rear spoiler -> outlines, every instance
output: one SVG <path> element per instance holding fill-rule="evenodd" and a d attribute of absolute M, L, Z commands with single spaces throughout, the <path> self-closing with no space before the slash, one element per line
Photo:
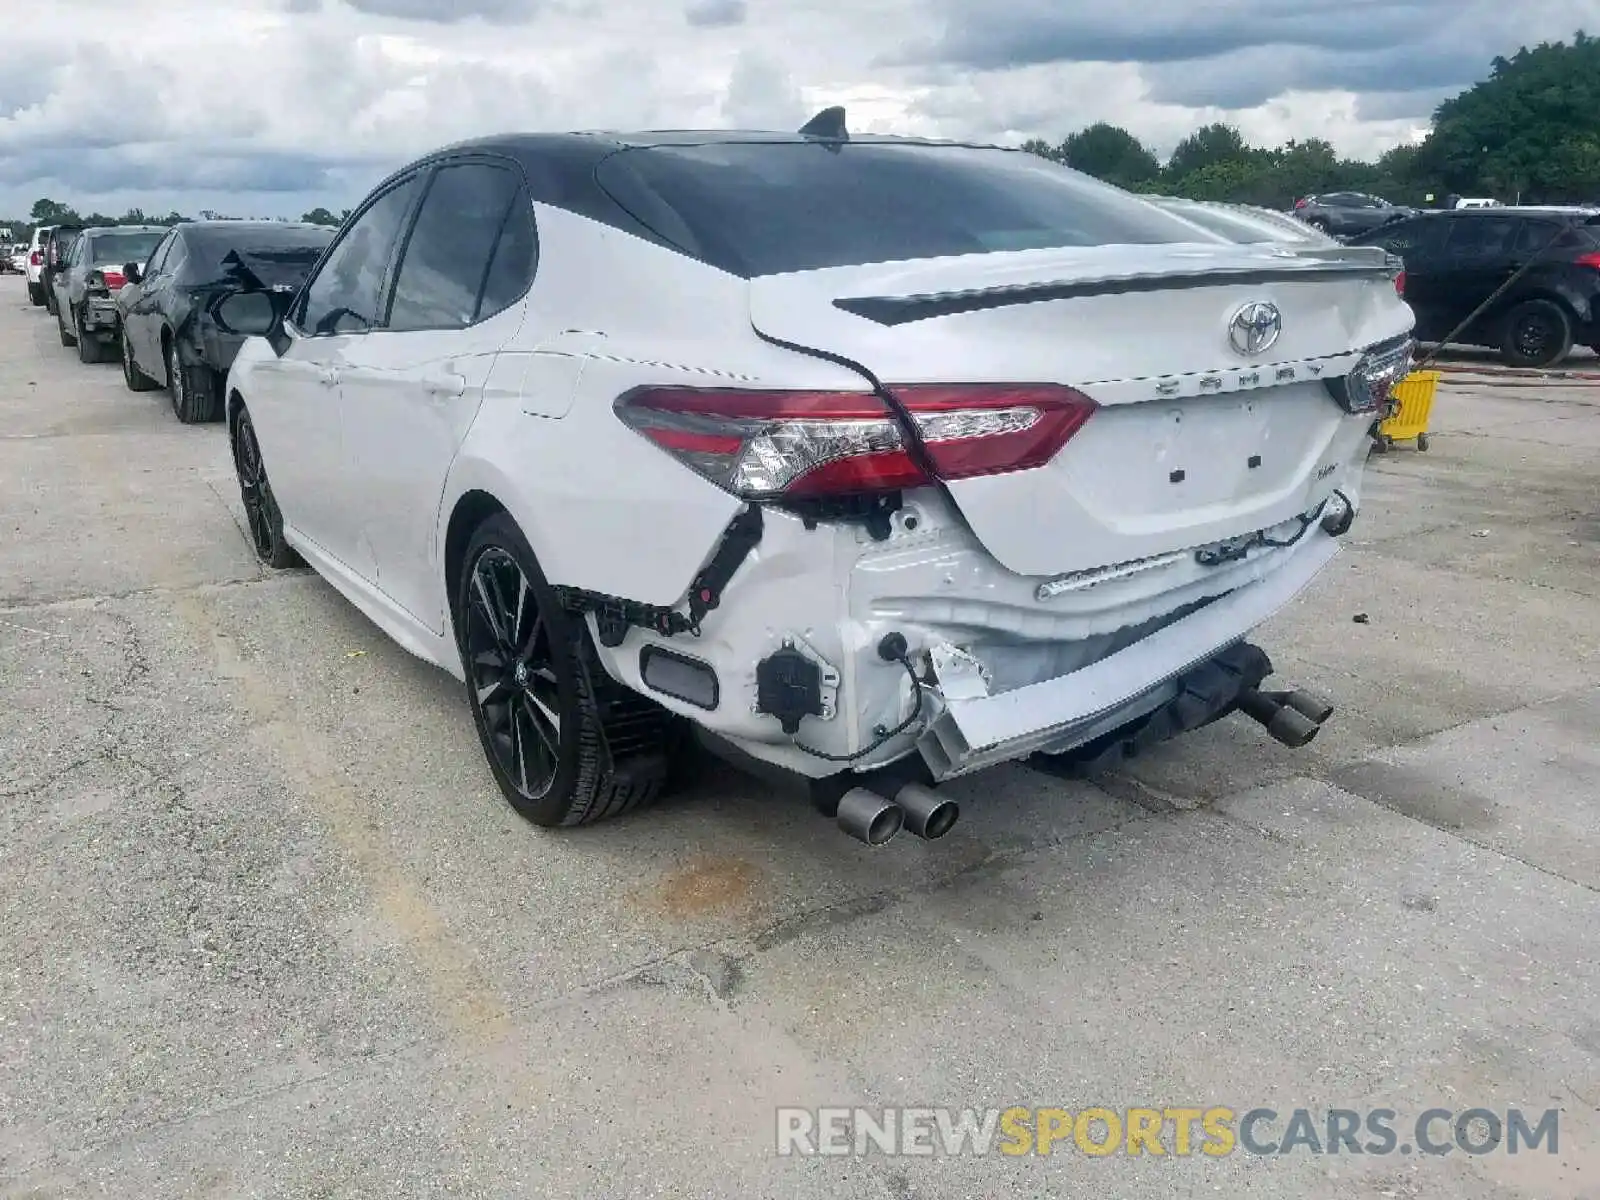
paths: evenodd
<path fill-rule="evenodd" d="M 891 296 L 838 297 L 833 306 L 881 325 L 894 326 L 932 318 L 1055 300 L 1272 282 L 1301 282 L 1332 277 L 1363 277 L 1392 279 L 1395 271 L 1389 254 L 1379 246 L 1274 247 L 1271 263 L 1196 271 L 1155 272 L 1087 277 L 970 290 Z"/>

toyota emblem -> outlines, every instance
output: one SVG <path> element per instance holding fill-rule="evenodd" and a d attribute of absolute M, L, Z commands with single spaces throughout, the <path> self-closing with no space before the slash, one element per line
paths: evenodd
<path fill-rule="evenodd" d="M 1242 355 L 1254 355 L 1264 352 L 1274 344 L 1280 335 L 1282 326 L 1282 315 L 1277 306 L 1269 302 L 1257 302 L 1245 303 L 1232 317 L 1229 328 L 1229 339 L 1234 349 Z"/>

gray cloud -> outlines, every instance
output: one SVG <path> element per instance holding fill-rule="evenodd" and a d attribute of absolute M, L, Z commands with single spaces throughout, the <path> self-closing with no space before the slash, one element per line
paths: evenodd
<path fill-rule="evenodd" d="M 515 23 L 530 19 L 540 9 L 540 0 L 339 0 L 356 11 L 374 15 L 443 23 L 453 23 L 475 18 L 498 23 Z M 291 5 L 304 5 L 311 0 L 291 0 Z"/>
<path fill-rule="evenodd" d="M 759 52 L 747 51 L 740 54 L 731 74 L 722 106 L 725 123 L 733 128 L 752 129 L 798 129 L 807 117 L 802 99 L 791 77 L 782 64 Z"/>
<path fill-rule="evenodd" d="M 689 25 L 702 28 L 725 27 L 740 25 L 747 19 L 747 0 L 690 0 L 683 13 Z"/>
<path fill-rule="evenodd" d="M 964 0 L 924 0 L 941 31 L 884 61 L 925 67 L 938 66 L 994 71 L 1047 63 L 1122 63 L 1139 65 L 1154 101 L 1203 107 L 1249 108 L 1292 90 L 1424 91 L 1467 86 L 1484 76 L 1490 58 L 1527 42 L 1570 35 L 1585 11 L 1600 19 L 1598 0 L 1528 0 L 1514 5 L 1482 0 L 1230 0 L 1196 5 L 1187 0 L 1148 0 L 1137 6 L 1081 8 L 1048 0 L 1020 0 L 980 9 Z M 1427 107 L 1403 114 L 1425 116 Z"/>
<path fill-rule="evenodd" d="M 196 147 L 192 157 L 178 158 L 155 147 L 100 147 L 76 145 L 43 149 L 24 160 L 10 157 L 0 158 L 0 185 L 14 185 L 40 181 L 70 181 L 75 191 L 96 195 L 129 191 L 158 191 L 189 190 L 213 192 L 298 193 L 323 191 L 339 184 L 352 164 L 305 155 L 254 152 L 247 147 Z"/>

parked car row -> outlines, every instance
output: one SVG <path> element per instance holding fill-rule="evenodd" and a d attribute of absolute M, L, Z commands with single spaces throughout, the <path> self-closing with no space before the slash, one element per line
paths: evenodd
<path fill-rule="evenodd" d="M 1492 206 L 1425 213 L 1351 238 L 1352 244 L 1379 246 L 1404 262 L 1404 294 L 1416 315 L 1418 336 L 1425 341 L 1451 341 L 1498 349 L 1504 363 L 1524 367 L 1545 367 L 1566 358 L 1575 343 L 1600 350 L 1600 208 Z"/>
<path fill-rule="evenodd" d="M 219 328 L 214 311 L 218 301 L 237 291 L 297 287 L 331 240 L 334 231 L 321 226 L 297 223 L 218 220 L 159 226 L 52 227 L 35 234 L 41 260 L 37 297 L 30 282 L 30 298 L 54 315 L 62 346 L 75 347 L 82 362 L 95 363 L 120 356 L 125 382 L 134 392 L 167 388 L 177 418 L 187 424 L 220 418 L 224 381 L 244 337 Z"/>
<path fill-rule="evenodd" d="M 1411 361 L 1411 322 L 1389 253 L 1281 229 L 1244 210 L 1175 210 L 1018 151 L 849 134 L 837 109 L 793 133 L 516 134 L 457 145 L 406 164 L 362 201 L 298 287 L 298 264 L 240 253 L 219 293 L 213 230 L 180 226 L 117 293 L 129 387 L 166 377 L 192 398 L 186 358 L 214 340 L 234 360 L 219 395 L 256 554 L 274 569 L 307 562 L 406 649 L 461 679 L 489 767 L 510 805 L 541 826 L 583 825 L 647 803 L 672 784 L 695 745 L 801 780 L 852 837 L 879 845 L 902 828 L 935 839 L 957 819 L 943 781 L 1028 755 L 1101 764 L 1240 711 L 1286 745 L 1306 745 L 1332 708 L 1290 685 L 1271 686 L 1271 659 L 1244 639 L 1314 578 L 1358 516 L 1368 439 Z M 76 260 L 106 280 L 91 240 Z M 214 321 L 186 341 L 184 312 Z"/>

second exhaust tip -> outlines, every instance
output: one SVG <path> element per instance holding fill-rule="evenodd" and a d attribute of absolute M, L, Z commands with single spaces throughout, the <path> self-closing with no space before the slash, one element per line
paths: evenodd
<path fill-rule="evenodd" d="M 960 813 L 959 807 L 954 801 L 927 787 L 914 783 L 905 785 L 896 795 L 895 801 L 904 811 L 904 827 L 918 837 L 929 840 L 940 838 L 950 831 L 958 821 Z"/>

